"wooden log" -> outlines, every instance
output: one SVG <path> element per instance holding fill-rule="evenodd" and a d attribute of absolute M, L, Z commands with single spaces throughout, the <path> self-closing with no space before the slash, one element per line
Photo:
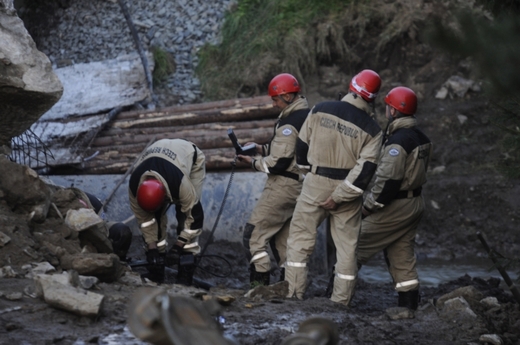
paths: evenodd
<path fill-rule="evenodd" d="M 101 155 L 87 162 L 83 162 L 78 168 L 81 169 L 83 174 L 124 174 L 130 167 L 137 156 L 137 155 L 120 154 L 108 158 Z M 215 149 L 209 149 L 203 150 L 206 157 L 206 171 L 226 171 L 231 169 L 231 163 L 234 159 L 235 155 L 234 149 L 230 148 L 219 148 Z M 250 169 L 247 167 L 237 167 L 237 169 Z"/>
<path fill-rule="evenodd" d="M 242 98 L 194 104 L 180 105 L 168 107 L 157 110 L 138 110 L 123 112 L 118 116 L 118 119 L 123 120 L 171 115 L 176 114 L 182 114 L 188 112 L 194 112 L 196 113 L 201 111 L 238 108 L 254 105 L 272 105 L 272 99 L 268 96 L 259 96 L 261 97 Z"/>
<path fill-rule="evenodd" d="M 156 140 L 165 139 L 181 138 L 192 141 L 201 149 L 220 147 L 231 147 L 231 142 L 225 129 L 211 130 L 198 129 L 190 130 L 178 131 L 174 133 L 163 132 L 158 134 L 140 134 L 128 135 L 125 133 L 119 136 L 111 136 L 99 137 L 94 140 L 91 146 L 94 149 L 100 150 L 104 147 L 108 147 L 109 150 L 115 147 L 130 145 L 131 147 L 148 142 L 152 137 L 156 137 Z M 256 128 L 254 129 L 235 129 L 234 131 L 238 138 L 244 143 L 250 141 L 258 141 L 264 143 L 272 137 L 273 129 L 269 128 Z"/>
<path fill-rule="evenodd" d="M 279 111 L 271 106 L 264 106 L 250 106 L 242 108 L 219 110 L 206 110 L 198 113 L 190 112 L 161 116 L 157 115 L 144 118 L 125 120 L 115 120 L 111 127 L 121 128 L 125 128 L 168 126 L 179 126 L 215 122 L 246 121 L 270 118 L 274 118 L 279 115 Z"/>
<path fill-rule="evenodd" d="M 274 128 L 275 120 L 273 119 L 268 119 L 264 120 L 229 122 L 206 123 L 182 126 L 162 127 L 132 128 L 125 129 L 119 128 L 108 128 L 99 133 L 98 138 L 126 135 L 131 136 L 142 134 L 147 134 L 174 133 L 185 130 L 194 130 L 198 129 L 205 130 L 220 130 L 225 131 L 229 128 L 235 129 L 269 128 Z"/>

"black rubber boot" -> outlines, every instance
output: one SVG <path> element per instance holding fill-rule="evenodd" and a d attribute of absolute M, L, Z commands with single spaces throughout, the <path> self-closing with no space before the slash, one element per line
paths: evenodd
<path fill-rule="evenodd" d="M 329 281 L 326 290 L 325 295 L 327 298 L 331 298 L 333 292 L 334 284 L 335 273 L 332 273 L 329 279 Z"/>
<path fill-rule="evenodd" d="M 270 281 L 270 272 L 257 272 L 253 263 L 250 267 L 250 287 L 253 288 L 261 285 L 265 286 L 269 285 Z"/>
<path fill-rule="evenodd" d="M 279 282 L 281 282 L 285 280 L 285 268 L 283 267 L 281 268 L 280 269 L 280 273 Z"/>
<path fill-rule="evenodd" d="M 147 278 L 152 281 L 158 284 L 163 284 L 165 280 L 165 266 L 160 264 L 156 265 L 150 266 L 147 267 L 148 273 L 144 274 L 143 275 L 144 278 Z"/>
<path fill-rule="evenodd" d="M 420 297 L 419 290 L 411 290 L 413 291 L 399 292 L 398 291 L 399 296 L 398 301 L 398 306 L 401 307 L 405 307 L 412 310 L 417 310 L 419 302 L 420 302 Z"/>
<path fill-rule="evenodd" d="M 195 269 L 195 261 L 193 253 L 185 253 L 180 256 L 179 261 L 178 272 L 176 280 L 176 283 L 188 286 L 191 286 L 193 283 L 193 277 Z"/>

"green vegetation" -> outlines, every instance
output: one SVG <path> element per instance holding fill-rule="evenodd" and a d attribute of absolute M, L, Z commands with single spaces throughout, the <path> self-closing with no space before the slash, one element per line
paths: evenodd
<path fill-rule="evenodd" d="M 164 81 L 167 77 L 169 75 L 175 72 L 176 65 L 174 59 L 172 55 L 166 51 L 160 48 L 155 46 L 156 47 L 152 47 L 152 51 L 154 59 L 153 82 L 154 84 L 158 84 Z"/>
<path fill-rule="evenodd" d="M 215 100 L 264 94 L 268 84 L 272 77 L 279 73 L 287 72 L 296 76 L 302 85 L 305 94 L 306 88 L 305 78 L 316 75 L 320 65 L 338 65 L 346 75 L 355 73 L 359 67 L 379 69 L 388 68 L 386 57 L 394 51 L 392 45 L 402 38 L 417 42 L 421 28 L 432 13 L 432 7 L 409 0 L 394 2 L 379 0 L 238 0 L 237 6 L 227 14 L 221 33 L 222 41 L 217 45 L 205 45 L 199 52 L 199 62 L 196 72 L 201 82 L 202 90 L 206 100 Z"/>
<path fill-rule="evenodd" d="M 282 72 L 291 73 L 301 80 L 303 75 L 315 71 L 318 61 L 330 59 L 333 54 L 342 57 L 347 55 L 347 47 L 343 37 L 343 28 L 339 25 L 337 17 L 349 6 L 350 1 L 340 0 L 240 0 L 233 11 L 227 14 L 222 31 L 222 41 L 218 46 L 206 45 L 199 52 L 200 61 L 197 70 L 202 83 L 202 88 L 207 99 L 221 99 L 235 97 L 240 94 L 253 94 L 257 86 L 267 84 L 266 78 Z"/>

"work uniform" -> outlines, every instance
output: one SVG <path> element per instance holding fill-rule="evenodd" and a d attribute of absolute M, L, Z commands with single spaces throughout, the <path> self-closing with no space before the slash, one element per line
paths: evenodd
<path fill-rule="evenodd" d="M 269 272 L 271 267 L 267 246 L 271 240 L 273 254 L 280 267 L 284 265 L 286 258 L 286 243 L 291 219 L 297 199 L 301 191 L 303 178 L 302 171 L 296 164 L 295 149 L 299 131 L 309 112 L 307 99 L 300 97 L 282 110 L 275 125 L 274 135 L 271 141 L 262 147 L 263 157 L 252 161 L 252 166 L 254 170 L 267 173 L 268 177 L 263 191 L 245 228 L 243 239 L 244 245 L 251 253 L 250 263 L 254 264 L 256 272 Z"/>
<path fill-rule="evenodd" d="M 202 188 L 205 177 L 205 157 L 201 150 L 192 143 L 183 139 L 163 139 L 154 143 L 143 153 L 130 177 L 129 186 L 129 193 L 130 205 L 139 225 L 146 244 L 157 242 L 157 246 L 160 252 L 164 252 L 167 245 L 167 219 L 166 212 L 170 204 L 176 204 L 177 220 L 184 225 L 178 228 L 178 238 L 186 243 L 183 248 L 184 251 L 196 254 L 200 252 L 198 237 L 202 230 L 204 214 L 200 200 L 202 192 Z M 147 212 L 140 207 L 136 198 L 138 186 L 150 176 L 158 180 L 166 187 L 166 200 L 163 206 L 155 212 Z"/>
<path fill-rule="evenodd" d="M 418 289 L 419 285 L 414 248 L 417 227 L 424 211 L 424 203 L 421 193 L 422 187 L 426 182 L 426 173 L 432 150 L 432 144 L 426 135 L 417 128 L 416 117 L 407 116 L 396 119 L 390 123 L 388 130 L 388 138 L 382 147 L 380 160 L 377 168 L 375 182 L 364 203 L 364 207 L 372 213 L 363 220 L 361 233 L 358 244 L 358 263 L 364 264 L 377 253 L 383 250 L 397 291 L 404 292 Z"/>
<path fill-rule="evenodd" d="M 381 144 L 382 132 L 376 121 L 372 118 L 369 103 L 353 93 L 349 93 L 340 101 L 323 102 L 316 105 L 312 110 L 301 129 L 297 146 L 297 164 L 306 166 L 309 170 L 304 180 L 302 191 L 298 199 L 291 224 L 287 246 L 286 279 L 289 283 L 288 297 L 296 297 L 301 300 L 305 292 L 308 269 L 307 264 L 315 245 L 317 228 L 324 219 L 330 215 L 331 234 L 337 249 L 336 275 L 331 300 L 348 305 L 354 290 L 357 276 L 356 247 L 361 224 L 362 195 L 374 174 Z M 320 206 L 330 196 L 340 206 L 335 210 L 327 210 Z"/>

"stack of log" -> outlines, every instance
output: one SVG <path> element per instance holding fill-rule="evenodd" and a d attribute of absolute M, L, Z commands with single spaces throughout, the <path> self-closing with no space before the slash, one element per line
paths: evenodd
<path fill-rule="evenodd" d="M 131 168 L 142 151 L 154 141 L 166 138 L 181 138 L 189 140 L 196 144 L 206 155 L 206 169 L 210 171 L 231 169 L 231 163 L 235 155 L 235 151 L 227 134 L 227 129 L 232 127 L 241 144 L 248 142 L 266 143 L 272 138 L 274 125 L 280 110 L 273 108 L 271 99 L 267 96 L 239 99 L 171 107 L 153 111 L 134 111 L 121 113 L 101 131 L 92 141 L 86 155 L 94 157 L 82 163 L 82 172 L 86 174 L 122 174 Z"/>

